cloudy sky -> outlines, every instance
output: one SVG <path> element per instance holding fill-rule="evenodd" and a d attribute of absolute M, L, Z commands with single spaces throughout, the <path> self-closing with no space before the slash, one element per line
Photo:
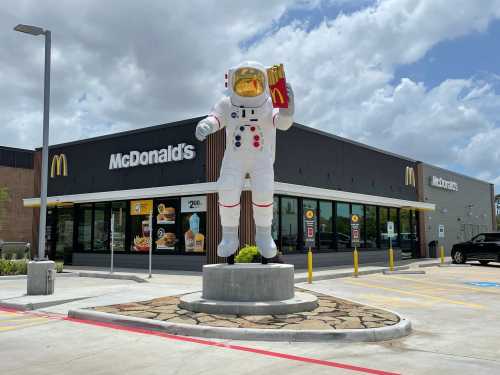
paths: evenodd
<path fill-rule="evenodd" d="M 0 145 L 33 149 L 40 145 L 43 102 L 43 39 L 11 31 L 18 22 L 52 29 L 53 64 L 52 68 L 51 143 L 57 143 L 204 115 L 223 91 L 225 69 L 243 60 L 257 60 L 265 64 L 284 63 L 288 79 L 295 89 L 298 122 L 378 147 L 493 182 L 500 189 L 500 0 L 390 0 L 206 1 L 37 1 L 6 0 L 0 9 Z"/>

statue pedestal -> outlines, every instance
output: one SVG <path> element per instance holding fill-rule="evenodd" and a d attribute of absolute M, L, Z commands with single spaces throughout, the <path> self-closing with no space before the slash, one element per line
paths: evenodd
<path fill-rule="evenodd" d="M 183 296 L 180 301 L 180 307 L 188 310 L 213 314 L 260 315 L 286 314 L 314 310 L 317 306 L 317 297 L 306 293 L 294 293 L 294 266 L 289 264 L 269 264 L 265 265 L 250 263 L 230 265 L 224 264 L 204 265 L 203 270 L 203 291 Z"/>

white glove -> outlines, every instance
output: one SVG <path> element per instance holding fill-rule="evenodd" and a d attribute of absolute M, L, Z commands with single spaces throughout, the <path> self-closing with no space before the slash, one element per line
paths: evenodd
<path fill-rule="evenodd" d="M 200 141 L 204 141 L 208 136 L 209 135 L 213 133 L 213 126 L 211 122 L 205 118 L 205 119 L 201 120 L 197 125 L 195 133 L 195 137 Z"/>
<path fill-rule="evenodd" d="M 287 116 L 293 116 L 295 110 L 294 101 L 294 93 L 292 87 L 287 81 L 286 86 L 288 97 L 288 108 L 280 108 L 280 113 Z"/>

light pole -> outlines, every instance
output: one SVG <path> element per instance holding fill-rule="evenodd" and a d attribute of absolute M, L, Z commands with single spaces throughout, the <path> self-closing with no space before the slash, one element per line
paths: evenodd
<path fill-rule="evenodd" d="M 51 30 L 43 30 L 42 28 L 28 25 L 19 24 L 13 29 L 16 31 L 25 33 L 36 36 L 43 35 L 45 36 L 45 56 L 44 79 L 44 101 L 43 124 L 42 166 L 41 171 L 41 185 L 40 208 L 39 234 L 38 247 L 38 259 L 40 260 L 45 259 L 45 240 L 47 205 L 47 189 L 48 167 L 48 152 L 49 130 L 49 115 L 50 93 L 50 74 L 51 52 Z"/>

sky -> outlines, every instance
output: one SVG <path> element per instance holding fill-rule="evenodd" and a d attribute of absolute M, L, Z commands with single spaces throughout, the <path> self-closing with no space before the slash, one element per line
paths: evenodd
<path fill-rule="evenodd" d="M 81 1 L 2 1 L 0 15 L 0 145 L 32 149 L 41 145 L 43 100 L 43 38 L 14 32 L 13 27 L 19 23 L 35 25 L 52 30 L 51 130 L 50 142 L 54 144 L 205 115 L 224 92 L 224 72 L 244 60 L 255 60 L 267 65 L 284 63 L 287 78 L 295 92 L 297 122 L 389 151 L 489 181 L 500 191 L 500 69 L 500 0 L 306 0 L 284 1 L 263 0 L 243 1 L 232 0 L 154 1 Z"/>

